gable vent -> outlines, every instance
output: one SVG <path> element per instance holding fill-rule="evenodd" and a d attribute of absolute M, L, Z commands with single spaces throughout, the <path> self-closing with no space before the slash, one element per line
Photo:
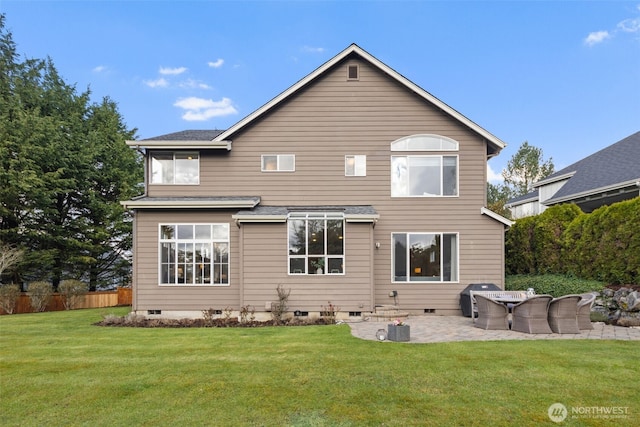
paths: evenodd
<path fill-rule="evenodd" d="M 358 80 L 359 78 L 359 69 L 358 65 L 348 65 L 347 68 L 347 79 L 350 80 Z"/>

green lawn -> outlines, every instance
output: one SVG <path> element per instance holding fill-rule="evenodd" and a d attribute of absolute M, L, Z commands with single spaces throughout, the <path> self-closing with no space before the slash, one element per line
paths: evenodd
<path fill-rule="evenodd" d="M 0 316 L 0 426 L 64 426 L 75 425 L 100 426 L 261 426 L 408 426 L 415 425 L 458 426 L 601 425 L 637 425 L 640 420 L 640 390 L 637 370 L 640 365 L 640 342 L 573 340 L 478 342 L 431 344 L 408 344 L 359 340 L 351 336 L 348 325 L 246 329 L 140 329 L 91 326 L 105 313 L 126 314 L 126 308 Z M 552 423 L 546 414 L 551 403 L 562 402 L 568 409 L 626 407 L 627 417 L 619 419 L 586 418 L 568 419 L 561 424 Z"/>

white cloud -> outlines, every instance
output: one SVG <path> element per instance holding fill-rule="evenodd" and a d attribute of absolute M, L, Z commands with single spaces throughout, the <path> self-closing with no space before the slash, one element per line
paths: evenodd
<path fill-rule="evenodd" d="M 218 59 L 215 61 L 210 61 L 208 62 L 208 66 L 212 68 L 217 68 L 221 67 L 224 63 L 224 60 L 222 59 Z"/>
<path fill-rule="evenodd" d="M 237 110 L 233 107 L 232 102 L 229 98 L 224 98 L 219 101 L 214 101 L 210 99 L 206 99 L 194 97 L 190 97 L 186 98 L 182 98 L 175 102 L 174 106 L 187 110 L 182 116 L 183 119 L 187 121 L 205 121 L 211 118 L 230 115 L 237 114 Z"/>
<path fill-rule="evenodd" d="M 161 87 L 167 87 L 169 84 L 167 80 L 163 78 L 158 78 L 160 79 L 152 80 L 147 80 L 143 83 L 152 88 Z"/>
<path fill-rule="evenodd" d="M 160 67 L 159 72 L 160 74 L 165 75 L 178 75 L 183 73 L 187 71 L 187 68 L 185 67 L 170 68 L 166 67 Z"/>
<path fill-rule="evenodd" d="M 100 66 L 96 66 L 92 71 L 96 73 L 99 73 L 107 71 L 107 67 L 103 65 L 98 65 Z"/>
<path fill-rule="evenodd" d="M 607 39 L 611 37 L 611 36 L 608 31 L 596 31 L 598 32 L 593 32 L 591 33 L 585 38 L 584 43 L 588 46 L 592 46 L 596 44 L 600 43 Z"/>
<path fill-rule="evenodd" d="M 178 85 L 180 88 L 199 89 L 203 89 L 207 90 L 212 88 L 210 86 L 203 82 L 192 79 L 189 79 L 179 83 Z"/>
<path fill-rule="evenodd" d="M 326 50 L 324 48 L 320 47 L 313 47 L 305 45 L 302 49 L 303 52 L 312 53 L 322 53 Z"/>
<path fill-rule="evenodd" d="M 620 22 L 617 26 L 618 29 L 624 32 L 632 33 L 639 32 L 640 30 L 640 18 L 636 18 L 634 19 L 627 19 L 623 21 Z"/>
<path fill-rule="evenodd" d="M 497 173 L 492 170 L 491 165 L 487 164 L 487 182 L 489 182 L 495 184 L 499 183 L 503 183 L 503 178 L 501 174 L 502 173 Z"/>

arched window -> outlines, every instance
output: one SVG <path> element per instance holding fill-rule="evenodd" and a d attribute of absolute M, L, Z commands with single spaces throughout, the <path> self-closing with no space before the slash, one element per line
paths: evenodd
<path fill-rule="evenodd" d="M 457 151 L 459 146 L 457 141 L 443 136 L 432 134 L 417 134 L 401 138 L 391 143 L 391 151 Z"/>
<path fill-rule="evenodd" d="M 458 197 L 458 154 L 434 154 L 425 155 L 398 155 L 391 156 L 391 197 Z M 457 151 L 459 147 L 458 142 L 443 136 L 427 134 L 419 134 L 401 138 L 391 143 L 391 151 Z"/>

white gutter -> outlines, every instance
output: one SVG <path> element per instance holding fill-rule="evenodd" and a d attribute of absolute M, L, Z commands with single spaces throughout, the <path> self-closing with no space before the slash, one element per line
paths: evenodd
<path fill-rule="evenodd" d="M 159 149 L 226 149 L 227 151 L 231 151 L 232 141 L 226 140 L 198 141 L 183 141 L 161 140 L 148 140 L 138 141 L 134 140 L 132 141 L 126 141 L 126 144 L 131 147 L 148 149 L 146 148 Z"/>

